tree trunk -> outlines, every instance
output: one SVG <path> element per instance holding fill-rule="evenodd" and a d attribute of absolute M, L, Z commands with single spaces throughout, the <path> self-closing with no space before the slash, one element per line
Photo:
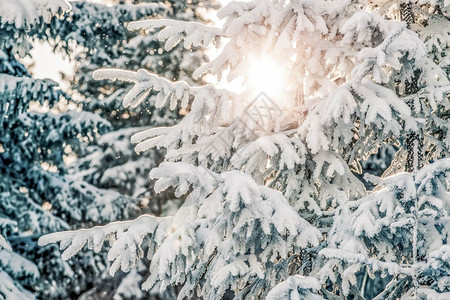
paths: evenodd
<path fill-rule="evenodd" d="M 423 161 L 423 135 L 421 131 L 408 133 L 405 142 L 407 152 L 406 171 L 413 173 L 422 167 Z M 415 22 L 415 18 L 414 13 L 412 9 L 412 3 L 400 3 L 400 14 L 401 20 L 407 22 L 408 27 Z M 413 76 L 410 82 L 406 81 L 405 94 L 410 95 L 415 94 L 419 91 L 418 82 L 420 74 L 420 71 L 415 71 Z M 411 109 L 414 109 L 413 104 L 414 103 L 410 103 Z"/>

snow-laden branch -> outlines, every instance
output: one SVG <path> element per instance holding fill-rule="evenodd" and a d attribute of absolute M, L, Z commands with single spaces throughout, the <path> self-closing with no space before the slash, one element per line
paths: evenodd
<path fill-rule="evenodd" d="M 363 267 L 367 268 L 369 272 L 381 271 L 382 274 L 416 276 L 435 278 L 440 278 L 439 272 L 448 268 L 445 261 L 448 257 L 448 248 L 445 243 L 450 227 L 448 210 L 446 209 L 450 187 L 448 176 L 450 172 L 450 159 L 441 159 L 422 168 L 416 174 L 404 172 L 384 178 L 377 178 L 378 188 L 371 194 L 356 201 L 349 202 L 341 206 L 328 237 L 328 248 L 321 250 L 319 254 L 325 257 L 326 261 L 319 273 L 322 283 L 329 278 L 330 274 L 339 273 L 342 278 L 344 294 L 348 293 L 351 285 L 357 284 L 355 275 Z M 415 233 L 421 241 L 418 248 L 414 249 L 411 238 Z M 421 258 L 417 262 L 414 258 L 414 254 Z M 395 247 L 402 245 L 400 249 Z"/>
<path fill-rule="evenodd" d="M 162 107 L 169 99 L 171 109 L 175 109 L 178 100 L 181 100 L 181 107 L 187 107 L 191 90 L 188 84 L 184 81 L 172 82 L 164 78 L 160 77 L 145 70 L 141 69 L 136 72 L 129 71 L 118 69 L 101 69 L 93 72 L 93 78 L 97 80 L 108 79 L 115 81 L 116 80 L 120 80 L 128 82 L 134 82 L 135 84 L 132 89 L 128 92 L 123 101 L 123 105 L 126 107 L 130 106 L 135 107 L 148 97 L 152 90 L 158 92 L 155 105 L 157 107 Z"/>
<path fill-rule="evenodd" d="M 315 295 L 313 292 L 320 290 L 321 286 L 319 282 L 316 278 L 312 277 L 306 277 L 299 275 L 295 275 L 287 278 L 287 279 L 276 286 L 267 294 L 266 300 L 298 299 L 317 300 L 324 300 L 324 298 L 318 295 Z"/>
<path fill-rule="evenodd" d="M 322 237 L 321 233 L 298 215 L 280 192 L 259 185 L 249 176 L 237 171 L 218 174 L 201 167 L 195 167 L 189 164 L 165 162 L 151 172 L 151 177 L 158 179 L 154 188 L 159 192 L 171 187 L 175 187 L 177 196 L 188 195 L 183 205 L 174 217 L 161 218 L 145 215 L 133 221 L 117 222 L 88 229 L 54 233 L 39 238 L 39 245 L 59 242 L 65 259 L 70 258 L 82 249 L 85 245 L 96 252 L 100 251 L 105 240 L 109 239 L 111 247 L 108 253 L 108 260 L 113 261 L 110 272 L 114 274 L 119 268 L 126 272 L 144 255 L 141 245 L 145 236 L 150 235 L 151 239 L 148 256 L 151 261 L 150 270 L 151 275 L 142 287 L 149 290 L 156 282 L 162 282 L 164 286 L 178 282 L 184 285 L 182 294 L 186 296 L 206 277 L 209 292 L 220 296 L 237 281 L 251 282 L 256 278 L 263 278 L 265 270 L 275 261 L 286 259 L 291 251 L 298 252 L 301 248 L 318 245 Z M 190 278 L 181 282 L 178 278 Z M 207 268 L 203 262 L 210 262 Z M 210 275 L 204 277 L 205 272 Z"/>
<path fill-rule="evenodd" d="M 141 247 L 141 243 L 146 235 L 151 234 L 153 239 L 160 240 L 166 233 L 168 225 L 172 222 L 172 217 L 159 218 L 148 215 L 144 215 L 132 221 L 114 222 L 104 226 L 97 226 L 90 229 L 82 229 L 74 231 L 57 232 L 43 236 L 39 239 L 38 244 L 42 246 L 53 243 L 60 243 L 60 249 L 63 250 L 62 258 L 66 260 L 69 259 L 76 254 L 87 244 L 88 249 L 92 249 L 96 252 L 100 251 L 107 238 L 112 248 L 108 252 L 108 260 L 113 261 L 110 271 L 112 276 L 119 268 L 125 272 L 129 271 L 135 264 L 137 260 L 143 258 L 143 251 Z"/>
<path fill-rule="evenodd" d="M 361 271 L 362 267 L 367 267 L 372 274 L 380 270 L 384 277 L 388 274 L 393 276 L 398 275 L 410 275 L 414 273 L 414 270 L 410 267 L 405 267 L 401 266 L 395 262 L 385 262 L 378 259 L 376 257 L 372 258 L 360 253 L 355 253 L 351 251 L 347 251 L 340 249 L 334 249 L 329 247 L 320 251 L 319 255 L 325 257 L 326 261 L 317 275 L 321 283 L 323 283 L 330 279 L 333 273 L 338 273 L 342 281 L 341 285 L 344 296 L 349 295 L 351 290 L 357 283 L 356 273 Z"/>
<path fill-rule="evenodd" d="M 0 236 L 0 250 L 3 249 L 7 250 L 8 251 L 12 251 L 12 249 L 10 245 L 5 238 L 1 235 Z"/>
<path fill-rule="evenodd" d="M 306 157 L 306 148 L 302 142 L 298 137 L 289 137 L 284 134 L 273 134 L 275 135 L 263 136 L 250 143 L 244 148 L 239 151 L 232 157 L 231 161 L 235 167 L 240 168 L 246 165 L 246 173 L 251 174 L 257 169 L 263 168 L 263 164 L 267 164 L 266 157 L 272 158 L 276 156 L 279 159 L 275 160 L 279 163 L 279 168 L 283 168 L 285 165 L 289 170 L 301 163 L 305 163 Z"/>
<path fill-rule="evenodd" d="M 12 252 L 1 249 L 0 252 L 0 274 L 3 271 L 7 271 L 15 277 L 26 276 L 30 276 L 36 280 L 39 276 L 39 271 L 37 266 L 31 261 L 14 252 Z"/>
<path fill-rule="evenodd" d="M 165 28 L 159 32 L 158 37 L 159 41 L 166 41 L 164 48 L 167 52 L 168 51 L 175 47 L 179 43 L 184 39 L 184 47 L 188 48 L 200 46 L 203 47 L 208 47 L 213 41 L 217 46 L 222 35 L 222 29 L 217 27 L 208 26 L 197 22 L 186 22 L 174 20 L 163 19 L 161 20 L 147 20 L 132 22 L 128 25 L 128 30 L 151 29 Z"/>
<path fill-rule="evenodd" d="M 22 77 L 14 76 L 2 73 L 0 76 L 0 95 L 4 95 L 7 93 L 12 93 L 11 91 L 19 92 L 22 95 L 31 94 L 36 98 L 45 96 L 52 93 L 57 84 L 56 82 L 50 79 L 33 79 L 29 77 L 24 76 Z"/>
<path fill-rule="evenodd" d="M 181 107 L 187 107 L 191 99 L 190 113 L 182 119 L 178 125 L 171 127 L 153 128 L 137 134 L 131 138 L 134 143 L 139 142 L 135 150 L 141 152 L 153 147 L 177 148 L 177 145 L 180 141 L 187 144 L 192 144 L 194 137 L 203 133 L 215 131 L 220 124 L 224 124 L 230 122 L 233 118 L 232 104 L 237 102 L 238 96 L 235 94 L 226 90 L 214 88 L 211 84 L 197 87 L 192 87 L 183 81 L 173 82 L 148 72 L 142 69 L 136 72 L 132 72 L 118 69 L 102 69 L 94 72 L 94 78 L 99 80 L 104 79 L 119 80 L 135 83 L 132 89 L 128 92 L 123 101 L 124 106 L 138 106 L 154 90 L 157 94 L 155 101 L 155 107 L 162 107 L 169 100 L 172 111 L 177 107 L 178 101 L 181 101 Z"/>
<path fill-rule="evenodd" d="M 17 0 L 13 1 L 1 1 L 0 6 L 0 28 L 2 23 L 9 23 L 13 24 L 18 28 L 26 27 L 29 28 L 42 18 L 45 23 L 49 23 L 52 16 L 54 15 L 71 9 L 71 6 L 67 0 Z"/>
<path fill-rule="evenodd" d="M 445 187 L 444 188 L 450 184 L 448 180 L 450 173 L 450 158 L 442 159 L 435 162 L 424 167 L 418 171 L 415 177 L 415 182 L 418 186 L 418 192 L 422 192 L 426 193 L 433 190 L 438 184 L 436 183 L 441 183 L 441 187 Z"/>
<path fill-rule="evenodd" d="M 134 135 L 132 138 L 133 143 L 139 142 L 135 150 L 141 152 L 153 147 L 162 147 L 170 149 L 175 149 L 180 148 L 180 142 L 186 146 L 192 146 L 196 137 L 216 131 L 219 126 L 227 123 L 234 119 L 233 112 L 230 112 L 230 107 L 234 104 L 239 97 L 225 90 L 218 90 L 206 85 L 205 87 L 195 88 L 190 91 L 193 96 L 192 104 L 190 108 L 190 113 L 183 118 L 177 125 L 170 127 L 153 128 Z"/>
<path fill-rule="evenodd" d="M 342 260 L 348 263 L 352 264 L 369 265 L 373 271 L 383 270 L 387 270 L 390 275 L 404 274 L 408 275 L 412 272 L 411 268 L 407 267 L 403 267 L 398 264 L 394 262 L 384 262 L 375 258 L 370 258 L 365 255 L 339 249 L 326 248 L 320 251 L 319 254 L 328 258 L 329 259 L 335 259 Z"/>
<path fill-rule="evenodd" d="M 431 164 L 425 166 L 418 171 L 416 175 L 404 172 L 384 178 L 380 178 L 369 175 L 365 177 L 371 181 L 385 187 L 389 190 L 403 190 L 403 198 L 407 199 L 411 199 L 420 194 L 432 195 L 432 191 L 438 188 L 446 188 L 450 186 L 446 181 L 450 173 L 450 159 L 445 158 L 436 161 Z"/>
<path fill-rule="evenodd" d="M 335 141 L 325 138 L 329 134 L 340 137 L 346 143 L 350 143 L 354 134 L 354 122 L 360 122 L 365 125 L 357 133 L 362 136 L 367 136 L 366 128 L 381 136 L 387 137 L 392 135 L 397 136 L 403 131 L 417 130 L 419 120 L 413 118 L 411 109 L 399 96 L 386 85 L 393 71 L 398 70 L 404 66 L 403 60 L 418 61 L 424 58 L 425 51 L 419 39 L 407 30 L 401 24 L 393 22 L 386 29 L 386 38 L 377 47 L 367 47 L 358 52 L 358 58 L 361 62 L 352 71 L 350 80 L 335 89 L 326 97 L 312 104 L 307 115 L 306 119 L 300 127 L 299 132 L 306 140 L 309 148 L 315 153 L 322 149 L 327 150 L 339 145 L 339 141 Z M 352 24 L 344 26 L 344 34 L 351 36 L 357 34 L 356 30 Z M 370 16 L 370 20 L 374 19 L 380 21 L 380 16 L 376 17 L 364 12 L 358 12 L 353 18 L 365 18 Z"/>
<path fill-rule="evenodd" d="M 163 281 L 164 285 L 176 283 L 177 278 L 188 277 L 182 295 L 185 296 L 195 288 L 197 282 L 206 278 L 205 286 L 208 292 L 220 297 L 229 286 L 235 287 L 235 281 L 250 282 L 255 278 L 262 278 L 266 267 L 275 260 L 286 258 L 288 253 L 310 245 L 317 245 L 321 239 L 321 233 L 296 213 L 281 193 L 259 185 L 249 176 L 237 171 L 218 174 L 201 167 L 197 167 L 184 163 L 165 163 L 150 172 L 151 177 L 158 179 L 154 188 L 161 191 L 174 186 L 178 196 L 188 193 L 185 203 L 174 218 L 170 234 L 153 255 L 150 270 L 151 275 L 142 287 L 149 289 L 158 281 Z M 186 268 L 174 268 L 180 265 L 189 264 Z M 211 266 L 204 269 L 205 261 Z"/>

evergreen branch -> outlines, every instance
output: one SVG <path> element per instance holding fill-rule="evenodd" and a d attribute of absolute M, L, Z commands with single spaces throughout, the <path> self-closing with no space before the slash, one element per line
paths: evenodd
<path fill-rule="evenodd" d="M 111 248 L 108 252 L 108 260 L 113 261 L 110 271 L 112 276 L 120 267 L 122 271 L 127 272 L 134 266 L 137 260 L 143 258 L 143 251 L 141 247 L 142 242 L 145 236 L 149 234 L 154 235 L 153 239 L 161 240 L 161 235 L 165 234 L 167 227 L 172 221 L 172 217 L 159 218 L 148 215 L 143 215 L 132 221 L 114 222 L 104 226 L 97 226 L 90 229 L 84 229 L 73 231 L 58 232 L 42 236 L 38 241 L 38 245 L 43 246 L 52 243 L 60 243 L 60 249 L 64 251 L 61 256 L 65 260 L 69 259 L 81 250 L 87 244 L 88 249 L 92 249 L 95 253 L 100 251 L 105 240 L 109 238 Z"/>
<path fill-rule="evenodd" d="M 184 47 L 188 48 L 200 46 L 203 47 L 208 47 L 213 41 L 218 47 L 220 38 L 222 37 L 222 29 L 220 28 L 209 26 L 196 22 L 187 22 L 164 19 L 159 20 L 147 20 L 132 22 L 126 27 L 130 30 L 151 29 L 165 28 L 159 32 L 158 37 L 159 41 L 166 41 L 164 48 L 167 52 L 172 49 L 182 40 L 184 40 Z"/>

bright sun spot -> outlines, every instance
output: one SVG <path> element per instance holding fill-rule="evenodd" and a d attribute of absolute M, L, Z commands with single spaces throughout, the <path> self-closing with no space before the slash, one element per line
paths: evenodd
<path fill-rule="evenodd" d="M 286 76 L 282 69 L 281 64 L 277 64 L 275 60 L 267 56 L 256 58 L 250 58 L 249 65 L 248 74 L 246 74 L 247 83 L 248 87 L 258 92 L 262 92 L 266 93 L 269 97 L 280 97 L 285 87 L 286 83 Z"/>

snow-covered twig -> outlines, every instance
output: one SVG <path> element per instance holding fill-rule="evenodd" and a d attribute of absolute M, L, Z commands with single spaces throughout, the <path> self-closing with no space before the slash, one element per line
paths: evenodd
<path fill-rule="evenodd" d="M 60 243 L 60 249 L 64 251 L 61 257 L 66 260 L 69 259 L 77 253 L 87 244 L 88 249 L 92 249 L 96 252 L 100 251 L 107 238 L 112 248 L 108 251 L 108 260 L 113 261 L 110 271 L 112 276 L 119 268 L 125 272 L 129 271 L 135 264 L 137 260 L 143 258 L 143 251 L 140 245 L 147 234 L 153 235 L 152 239 L 161 239 L 160 235 L 165 235 L 168 227 L 172 221 L 172 217 L 159 218 L 148 215 L 144 215 L 132 221 L 114 222 L 104 226 L 97 226 L 90 229 L 82 229 L 75 231 L 68 231 L 49 234 L 41 237 L 37 243 L 42 246 L 52 243 Z"/>
<path fill-rule="evenodd" d="M 208 47 L 213 41 L 217 46 L 222 35 L 222 29 L 217 27 L 208 26 L 197 22 L 186 22 L 174 20 L 163 19 L 161 20 L 147 20 L 132 22 L 128 25 L 128 30 L 151 29 L 165 28 L 159 32 L 158 37 L 159 41 L 166 41 L 164 48 L 167 52 L 168 51 L 175 47 L 180 41 L 184 39 L 184 47 L 187 48 L 201 46 Z"/>

